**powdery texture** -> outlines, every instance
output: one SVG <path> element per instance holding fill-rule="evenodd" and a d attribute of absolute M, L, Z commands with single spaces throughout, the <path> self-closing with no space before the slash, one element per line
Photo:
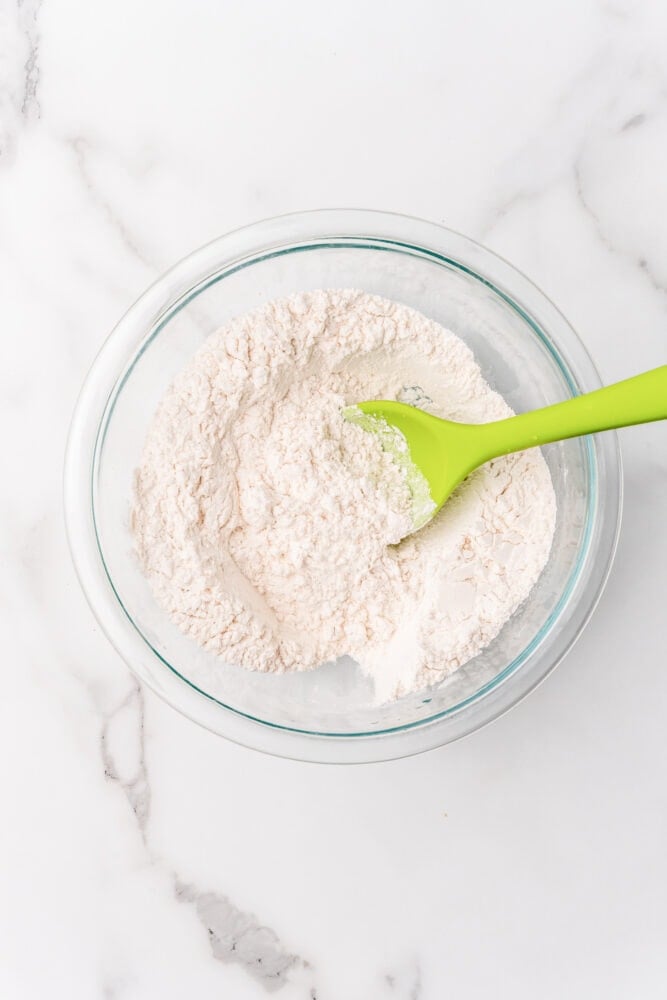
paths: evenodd
<path fill-rule="evenodd" d="M 340 409 L 361 399 L 383 398 L 415 403 L 442 417 L 479 422 L 511 415 L 509 407 L 485 382 L 470 350 L 454 334 L 405 306 L 358 291 L 330 290 L 295 295 L 238 318 L 209 338 L 168 390 L 150 427 L 137 477 L 132 523 L 137 552 L 157 599 L 183 631 L 225 660 L 259 671 L 304 670 L 348 653 L 373 677 L 379 700 L 391 699 L 441 680 L 484 648 L 527 596 L 548 559 L 555 523 L 555 496 L 546 463 L 537 449 L 496 460 L 471 475 L 428 526 L 396 544 L 410 529 L 411 499 L 405 476 L 374 435 L 343 419 Z"/>

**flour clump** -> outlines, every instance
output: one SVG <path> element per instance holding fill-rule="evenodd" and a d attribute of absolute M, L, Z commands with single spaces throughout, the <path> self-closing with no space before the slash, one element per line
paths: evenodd
<path fill-rule="evenodd" d="M 555 499 L 549 471 L 537 449 L 496 460 L 471 475 L 429 525 L 412 535 L 412 496 L 405 474 L 376 436 L 342 417 L 343 408 L 366 398 L 400 399 L 446 418 L 479 422 L 511 415 L 509 407 L 485 382 L 469 348 L 455 335 L 410 308 L 360 291 L 328 290 L 294 295 L 237 318 L 208 338 L 167 391 L 149 429 L 136 479 L 132 526 L 137 554 L 158 602 L 185 633 L 226 661 L 255 670 L 279 672 L 310 669 L 348 653 L 373 678 L 379 700 L 397 697 L 441 680 L 485 647 L 526 597 L 548 559 L 555 522 Z"/>

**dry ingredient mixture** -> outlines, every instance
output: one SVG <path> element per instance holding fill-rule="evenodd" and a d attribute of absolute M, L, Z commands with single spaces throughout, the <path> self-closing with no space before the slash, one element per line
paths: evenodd
<path fill-rule="evenodd" d="M 512 411 L 484 380 L 470 350 L 453 334 L 409 307 L 356 290 L 324 290 L 294 295 L 237 318 L 207 340 L 165 394 L 151 425 L 137 475 L 132 525 L 138 556 L 159 603 L 183 631 L 228 662 L 261 671 L 306 670 L 349 653 L 374 680 L 378 700 L 388 700 L 440 681 L 488 645 L 528 594 L 547 561 L 555 526 L 555 495 L 542 453 L 533 450 L 493 461 L 469 477 L 430 524 L 410 536 L 414 513 L 406 473 L 383 448 L 378 436 L 342 418 L 343 407 L 366 398 L 399 399 L 447 418 L 477 422 L 509 416 Z"/>

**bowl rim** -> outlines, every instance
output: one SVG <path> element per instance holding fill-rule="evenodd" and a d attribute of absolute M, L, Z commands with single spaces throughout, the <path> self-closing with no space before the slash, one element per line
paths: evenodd
<path fill-rule="evenodd" d="M 404 215 L 360 209 L 325 209 L 285 215 L 259 221 L 221 236 L 182 259 L 158 279 L 130 307 L 103 344 L 85 380 L 74 411 L 67 444 L 64 475 L 64 502 L 67 533 L 74 565 L 85 596 L 104 633 L 136 676 L 176 709 L 208 729 L 245 746 L 299 760 L 344 763 L 378 761 L 412 755 L 461 738 L 500 717 L 540 684 L 572 647 L 597 605 L 610 571 L 618 539 L 622 506 L 621 454 L 614 431 L 586 442 L 592 485 L 585 535 L 576 564 L 556 605 L 537 637 L 493 680 L 456 706 L 423 720 L 372 733 L 319 733 L 295 729 L 258 719 L 224 703 L 196 686 L 155 650 L 126 610 L 107 570 L 98 536 L 91 494 L 101 446 L 116 399 L 137 360 L 171 315 L 213 282 L 236 270 L 268 257 L 343 241 L 340 245 L 394 249 L 429 257 L 464 270 L 491 288 L 520 314 L 553 355 L 573 393 L 595 389 L 602 383 L 589 353 L 561 312 L 541 290 L 513 265 L 468 237 L 434 223 Z M 538 663 L 537 654 L 557 624 L 562 635 L 554 655 Z M 599 489 L 598 464 L 610 482 L 602 496 Z M 577 597 L 568 619 L 562 621 L 568 598 Z M 591 563 L 594 532 L 597 536 L 596 559 Z M 549 331 L 558 329 L 558 346 Z"/>

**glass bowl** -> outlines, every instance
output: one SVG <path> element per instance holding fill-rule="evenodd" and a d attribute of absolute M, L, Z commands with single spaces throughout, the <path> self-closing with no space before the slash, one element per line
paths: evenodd
<path fill-rule="evenodd" d="M 593 363 L 565 318 L 531 282 L 508 263 L 463 236 L 422 220 L 376 212 L 339 210 L 308 212 L 264 221 L 221 237 L 183 260 L 146 291 L 121 320 L 104 345 L 83 386 L 70 430 L 65 469 L 65 511 L 71 551 L 82 586 L 102 629 L 137 676 L 174 707 L 211 730 L 240 743 L 278 755 L 323 762 L 360 762 L 401 757 L 441 745 L 474 731 L 514 705 L 548 674 L 576 640 L 599 598 L 613 558 L 621 510 L 621 471 L 617 439 L 613 433 L 558 443 L 544 449 L 558 500 L 557 526 L 549 563 L 531 594 L 489 647 L 437 687 L 384 705 L 374 704 L 371 684 L 348 657 L 310 672 L 277 676 L 251 672 L 224 663 L 181 634 L 155 602 L 135 558 L 129 528 L 131 489 L 147 426 L 166 387 L 208 335 L 231 318 L 295 291 L 332 287 L 358 288 L 410 305 L 452 330 L 472 348 L 488 382 L 519 412 L 549 404 L 601 385 Z"/>

